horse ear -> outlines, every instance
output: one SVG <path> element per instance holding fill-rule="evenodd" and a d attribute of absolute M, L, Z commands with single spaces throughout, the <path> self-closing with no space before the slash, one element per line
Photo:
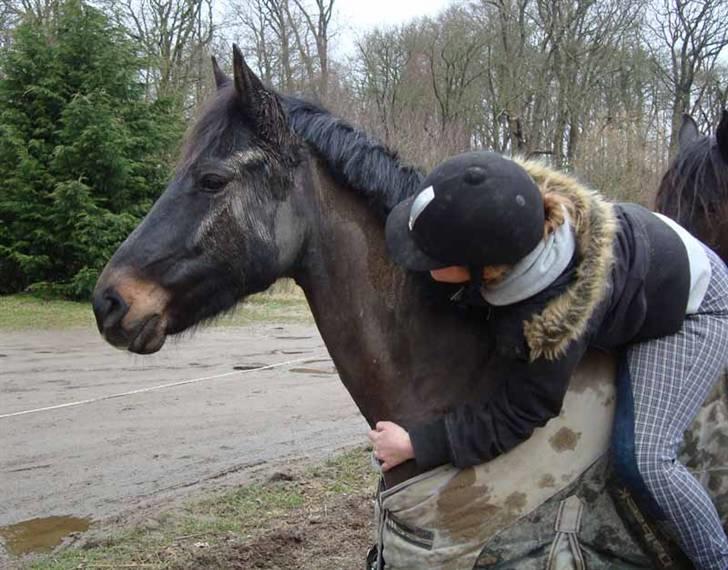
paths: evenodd
<path fill-rule="evenodd" d="M 700 135 L 697 124 L 691 116 L 687 114 L 683 114 L 683 117 L 678 136 L 678 145 L 680 149 L 684 149 L 697 139 Z"/>
<path fill-rule="evenodd" d="M 215 56 L 211 56 L 212 63 L 215 82 L 216 86 L 218 90 L 227 85 L 230 81 L 229 77 L 223 72 L 219 65 Z"/>
<path fill-rule="evenodd" d="M 260 80 L 249 67 L 245 61 L 241 51 L 237 45 L 233 43 L 233 61 L 234 83 L 240 101 L 243 107 L 247 111 L 255 111 L 260 103 L 264 98 L 266 91 L 265 87 Z"/>
<path fill-rule="evenodd" d="M 726 162 L 728 162 L 728 110 L 724 109 L 722 113 L 722 117 L 716 132 L 716 138 L 718 143 L 718 147 L 721 155 Z"/>
<path fill-rule="evenodd" d="M 233 44 L 233 59 L 234 83 L 240 105 L 243 112 L 254 121 L 259 133 L 272 142 L 282 144 L 289 132 L 287 120 L 279 99 L 275 92 L 268 90 L 246 63 L 240 50 L 237 45 Z"/>

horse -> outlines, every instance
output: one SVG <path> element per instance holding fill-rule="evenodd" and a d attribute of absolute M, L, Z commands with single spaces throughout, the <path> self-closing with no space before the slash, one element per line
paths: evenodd
<path fill-rule="evenodd" d="M 384 241 L 384 215 L 402 200 L 416 192 L 424 175 L 401 162 L 397 155 L 344 121 L 305 101 L 279 95 L 262 84 L 234 45 L 232 79 L 212 60 L 217 89 L 189 132 L 171 182 L 145 218 L 112 256 L 99 278 L 91 301 L 100 333 L 113 346 L 143 355 L 161 350 L 167 337 L 194 327 L 235 306 L 244 297 L 264 290 L 280 277 L 292 277 L 303 290 L 319 330 L 348 392 L 370 425 L 386 418 L 406 427 L 437 417 L 462 402 L 486 398 L 497 386 L 489 369 L 485 320 L 474 311 L 460 312 L 449 299 L 453 289 L 397 267 L 387 257 Z M 479 468 L 459 470 L 447 465 L 424 474 L 412 460 L 384 474 L 377 502 L 378 541 L 388 568 L 543 568 L 546 560 L 588 560 L 590 568 L 652 568 L 649 557 L 626 530 L 607 491 L 606 450 L 614 402 L 612 357 L 594 352 L 585 357 L 572 380 L 562 414 L 514 450 Z M 688 459 L 710 476 L 718 477 L 708 449 L 725 400 L 720 394 L 706 408 L 688 442 Z M 718 478 L 717 499 L 728 501 L 728 493 Z M 581 544 L 572 534 L 581 527 Z"/>
<path fill-rule="evenodd" d="M 714 136 L 701 135 L 694 119 L 690 115 L 684 114 L 678 137 L 678 153 L 672 161 L 663 177 L 656 196 L 655 205 L 656 210 L 674 219 L 694 235 L 717 252 L 724 262 L 728 263 L 728 110 L 724 110 Z"/>

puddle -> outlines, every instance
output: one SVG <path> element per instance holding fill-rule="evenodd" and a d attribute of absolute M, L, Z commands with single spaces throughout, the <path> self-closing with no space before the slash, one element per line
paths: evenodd
<path fill-rule="evenodd" d="M 297 373 L 319 375 L 331 375 L 337 373 L 336 369 L 327 369 L 305 368 L 293 368 L 288 371 L 292 373 Z"/>
<path fill-rule="evenodd" d="M 48 552 L 60 544 L 65 537 L 72 533 L 86 531 L 91 524 L 89 520 L 73 517 L 59 516 L 33 519 L 5 527 L 0 527 L 0 537 L 9 553 L 18 556 L 35 552 Z"/>

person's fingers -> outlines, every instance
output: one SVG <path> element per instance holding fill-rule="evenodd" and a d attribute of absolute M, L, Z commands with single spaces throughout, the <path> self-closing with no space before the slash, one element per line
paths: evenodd
<path fill-rule="evenodd" d="M 391 467 L 391 465 L 387 462 L 385 461 L 381 466 L 382 471 L 387 472 Z"/>
<path fill-rule="evenodd" d="M 375 427 L 376 431 L 381 431 L 385 429 L 387 424 L 391 423 L 390 422 L 382 421 L 378 422 L 377 422 Z"/>
<path fill-rule="evenodd" d="M 376 442 L 380 435 L 379 432 L 372 430 L 370 430 L 368 434 L 368 438 L 373 442 Z"/>

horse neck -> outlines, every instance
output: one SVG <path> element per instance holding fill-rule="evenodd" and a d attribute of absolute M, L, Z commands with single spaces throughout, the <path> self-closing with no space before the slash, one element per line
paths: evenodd
<path fill-rule="evenodd" d="M 460 402 L 487 388 L 486 379 L 482 377 L 484 335 L 480 325 L 457 317 L 451 307 L 435 305 L 427 301 L 417 277 L 410 275 L 393 265 L 386 256 L 382 223 L 359 195 L 335 184 L 320 166 L 314 165 L 303 191 L 309 226 L 308 237 L 300 265 L 293 276 L 304 291 L 323 339 L 337 367 L 340 377 L 370 426 L 381 420 L 391 420 L 407 427 L 434 417 Z M 409 465 L 388 479 L 388 483 L 406 478 L 413 473 L 413 466 Z"/>

